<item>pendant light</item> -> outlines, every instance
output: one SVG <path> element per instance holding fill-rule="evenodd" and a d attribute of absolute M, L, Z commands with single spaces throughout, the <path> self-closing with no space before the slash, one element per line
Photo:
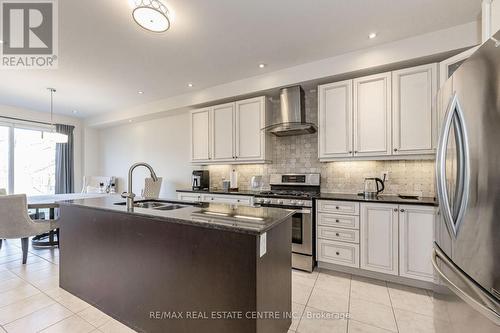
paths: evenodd
<path fill-rule="evenodd" d="M 148 31 L 160 33 L 168 30 L 170 26 L 170 13 L 166 5 L 159 0 L 135 0 L 133 4 L 134 8 L 132 14 L 134 21 L 140 26 Z"/>
<path fill-rule="evenodd" d="M 68 136 L 64 134 L 60 133 L 57 133 L 56 130 L 55 125 L 53 121 L 53 95 L 56 91 L 56 89 L 52 88 L 48 88 L 46 89 L 50 91 L 50 122 L 51 130 L 50 132 L 42 133 L 43 138 L 46 139 L 51 142 L 56 143 L 67 143 L 68 141 Z"/>

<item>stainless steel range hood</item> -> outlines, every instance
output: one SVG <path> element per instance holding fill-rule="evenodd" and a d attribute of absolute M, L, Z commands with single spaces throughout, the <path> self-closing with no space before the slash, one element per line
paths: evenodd
<path fill-rule="evenodd" d="M 281 106 L 280 111 L 275 114 L 268 115 L 269 121 L 265 129 L 268 132 L 279 137 L 297 135 L 316 133 L 316 124 L 306 122 L 304 102 L 304 90 L 299 86 L 293 86 L 291 87 L 283 88 L 280 93 Z"/>

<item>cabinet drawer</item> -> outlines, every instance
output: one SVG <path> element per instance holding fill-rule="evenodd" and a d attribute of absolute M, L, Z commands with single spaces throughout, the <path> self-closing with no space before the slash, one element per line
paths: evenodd
<path fill-rule="evenodd" d="M 359 215 L 359 203 L 357 202 L 342 201 L 324 200 L 319 200 L 317 204 L 318 204 L 318 211 L 322 212 L 331 213 L 344 214 L 355 215 Z"/>
<path fill-rule="evenodd" d="M 192 193 L 188 193 L 178 192 L 177 195 L 178 200 L 185 201 L 193 202 L 197 202 L 201 200 L 201 194 Z"/>
<path fill-rule="evenodd" d="M 354 243 L 359 243 L 359 230 L 354 230 L 338 228 L 326 227 L 322 226 L 318 226 L 318 238 L 331 240 L 347 242 Z"/>
<path fill-rule="evenodd" d="M 318 239 L 317 245 L 318 255 L 318 261 L 321 261 L 330 263 L 359 268 L 359 245 L 355 244 L 345 243 L 333 241 L 328 240 Z"/>
<path fill-rule="evenodd" d="M 218 195 L 206 194 L 202 196 L 202 201 L 205 202 L 223 203 L 227 204 L 244 205 L 252 205 L 253 203 L 252 197 L 236 195 Z"/>
<path fill-rule="evenodd" d="M 317 218 L 317 224 L 324 226 L 337 227 L 353 229 L 359 229 L 359 216 L 353 216 L 334 214 L 318 213 Z"/>

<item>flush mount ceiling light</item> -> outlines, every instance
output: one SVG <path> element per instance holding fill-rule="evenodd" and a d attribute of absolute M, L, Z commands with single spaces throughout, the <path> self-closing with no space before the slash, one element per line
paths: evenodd
<path fill-rule="evenodd" d="M 193 83 L 189 83 L 186 85 L 190 88 L 193 87 Z"/>
<path fill-rule="evenodd" d="M 259 65 L 259 69 L 260 67 L 261 69 L 266 67 L 266 64 L 264 63 L 260 63 Z"/>
<path fill-rule="evenodd" d="M 377 37 L 377 33 L 373 33 L 375 32 L 371 33 L 368 35 L 369 39 L 375 39 L 373 38 Z"/>
<path fill-rule="evenodd" d="M 168 30 L 170 26 L 170 14 L 168 8 L 159 0 L 135 0 L 132 15 L 136 23 L 146 30 L 159 33 L 164 32 Z"/>

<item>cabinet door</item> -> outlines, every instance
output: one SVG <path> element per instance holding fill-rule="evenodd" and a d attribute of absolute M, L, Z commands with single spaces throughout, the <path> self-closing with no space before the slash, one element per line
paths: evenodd
<path fill-rule="evenodd" d="M 177 199 L 182 201 L 195 202 L 201 201 L 201 194 L 195 193 L 182 192 L 178 192 L 177 195 Z"/>
<path fill-rule="evenodd" d="M 383 73 L 353 80 L 354 88 L 354 156 L 380 156 L 391 155 L 391 73 Z"/>
<path fill-rule="evenodd" d="M 207 161 L 211 158 L 210 149 L 210 137 L 211 133 L 210 118 L 210 109 L 202 109 L 200 110 L 196 110 L 191 112 L 191 158 L 193 162 L 200 162 Z"/>
<path fill-rule="evenodd" d="M 399 214 L 400 264 L 400 275 L 406 277 L 433 282 L 434 280 L 431 259 L 433 244 L 435 219 L 437 210 L 433 207 L 401 205 Z"/>
<path fill-rule="evenodd" d="M 421 154 L 432 154 L 436 145 L 437 119 L 435 107 L 436 105 L 437 79 L 437 64 L 431 64 L 395 71 L 392 73 L 393 103 L 393 155 Z"/>
<path fill-rule="evenodd" d="M 352 101 L 353 97 L 352 88 L 352 80 L 345 81 L 319 86 L 319 113 L 318 117 L 319 121 L 319 158 L 351 157 L 353 153 L 353 116 Z"/>
<path fill-rule="evenodd" d="M 235 133 L 236 137 L 235 144 L 236 161 L 253 160 L 261 160 L 265 159 L 265 132 L 260 130 L 265 126 L 265 96 L 236 102 L 236 120 Z"/>
<path fill-rule="evenodd" d="M 213 161 L 224 161 L 233 160 L 235 156 L 234 151 L 234 115 L 235 103 L 227 103 L 229 104 L 220 105 L 213 107 L 212 116 L 212 127 L 213 129 L 212 148 Z"/>
<path fill-rule="evenodd" d="M 398 275 L 398 205 L 386 204 L 361 204 L 360 231 L 360 250 L 361 256 L 360 260 L 361 268 L 372 271 L 380 272 L 394 275 Z"/>

